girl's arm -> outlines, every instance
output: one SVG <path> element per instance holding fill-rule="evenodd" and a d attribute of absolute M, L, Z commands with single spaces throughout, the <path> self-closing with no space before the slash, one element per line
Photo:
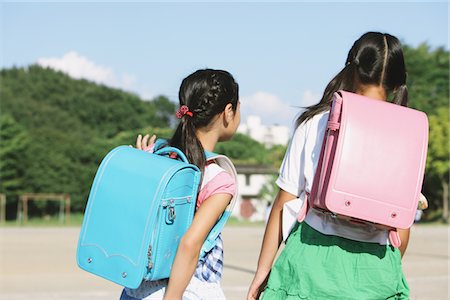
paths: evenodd
<path fill-rule="evenodd" d="M 282 241 L 282 215 L 283 205 L 287 202 L 296 198 L 296 196 L 280 189 L 274 202 L 265 231 L 261 250 L 258 262 L 257 270 L 249 290 L 247 297 L 248 300 L 258 299 L 266 284 L 274 260 L 279 247 Z"/>
<path fill-rule="evenodd" d="M 404 254 L 408 245 L 409 241 L 410 232 L 410 228 L 406 229 L 398 229 L 399 234 L 401 242 L 401 244 L 399 248 L 402 258 Z"/>
<path fill-rule="evenodd" d="M 163 299 L 181 299 L 183 294 L 191 279 L 195 271 L 199 258 L 201 248 L 208 234 L 230 202 L 232 195 L 223 193 L 221 194 L 215 194 L 206 199 L 204 203 L 199 207 L 194 216 L 193 222 L 181 239 L 174 261 L 171 272 L 167 289 Z"/>

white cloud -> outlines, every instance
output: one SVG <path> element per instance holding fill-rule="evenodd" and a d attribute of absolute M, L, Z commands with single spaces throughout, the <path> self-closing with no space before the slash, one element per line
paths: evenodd
<path fill-rule="evenodd" d="M 58 58 L 53 57 L 49 58 L 42 58 L 38 59 L 37 64 L 44 67 L 48 67 L 63 72 L 76 79 L 86 79 L 97 83 L 130 91 L 135 91 L 136 77 L 130 74 L 123 74 L 117 75 L 111 68 L 99 65 L 74 51 L 71 51 Z"/>
<path fill-rule="evenodd" d="M 114 79 L 114 75 L 112 69 L 105 67 L 97 65 L 93 62 L 74 51 L 70 51 L 72 52 L 67 53 L 60 58 L 42 58 L 38 59 L 37 63 L 42 66 L 51 68 L 66 73 L 72 77 L 78 79 L 82 78 L 97 82 L 98 83 L 110 84 Z"/>
<path fill-rule="evenodd" d="M 299 108 L 297 108 L 280 99 L 278 96 L 260 91 L 252 95 L 241 97 L 241 112 L 243 121 L 245 121 L 246 117 L 250 115 L 256 115 L 260 117 L 264 125 L 271 125 L 275 124 L 284 125 L 290 127 Z"/>
<path fill-rule="evenodd" d="M 305 90 L 299 99 L 294 100 L 292 103 L 285 101 L 276 95 L 261 91 L 256 92 L 253 95 L 241 97 L 241 107 L 242 121 L 245 122 L 247 117 L 251 115 L 256 115 L 260 117 L 263 124 L 266 125 L 270 125 L 277 124 L 287 126 L 293 128 L 296 117 L 303 111 L 302 107 L 306 107 L 317 103 L 319 102 L 321 95 L 311 90 Z"/>

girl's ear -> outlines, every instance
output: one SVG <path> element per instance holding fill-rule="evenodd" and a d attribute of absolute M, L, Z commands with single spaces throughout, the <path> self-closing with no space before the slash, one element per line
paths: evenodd
<path fill-rule="evenodd" d="M 232 121 L 234 117 L 234 114 L 233 107 L 231 103 L 228 103 L 225 108 L 224 111 L 224 116 L 227 123 L 233 122 Z"/>

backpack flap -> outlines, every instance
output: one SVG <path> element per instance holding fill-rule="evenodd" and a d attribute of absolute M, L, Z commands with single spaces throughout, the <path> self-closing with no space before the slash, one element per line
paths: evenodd
<path fill-rule="evenodd" d="M 322 170 L 324 178 L 320 192 L 326 194 L 326 207 L 332 212 L 358 219 L 364 220 L 394 228 L 408 228 L 412 225 L 422 185 L 428 144 L 428 123 L 427 116 L 422 112 L 384 101 L 379 101 L 348 92 L 340 91 L 342 98 L 342 109 L 340 118 L 340 127 L 334 132 L 338 132 L 336 148 L 324 153 L 324 161 L 329 161 Z"/>
<path fill-rule="evenodd" d="M 152 154 L 126 146 L 119 146 L 111 151 L 103 160 L 97 172 L 91 189 L 81 230 L 78 244 L 77 259 L 78 264 L 82 269 L 105 278 L 126 287 L 134 288 L 138 287 L 145 275 L 151 270 L 154 264 L 151 260 L 152 253 L 157 245 L 150 245 L 159 239 L 155 236 L 158 223 L 156 218 L 170 210 L 169 205 L 163 207 L 161 199 L 167 196 L 166 186 L 170 185 L 172 178 L 181 170 L 187 169 L 198 178 L 199 170 L 194 166 L 190 166 L 183 162 Z M 190 195 L 195 198 L 198 185 L 191 188 Z M 164 223 L 171 223 L 170 217 L 163 216 Z"/>

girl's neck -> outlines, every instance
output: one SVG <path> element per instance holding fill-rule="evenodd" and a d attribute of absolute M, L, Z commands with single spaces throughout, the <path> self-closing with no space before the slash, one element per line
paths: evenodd
<path fill-rule="evenodd" d="M 201 143 L 204 149 L 204 150 L 212 152 L 214 149 L 219 139 L 219 137 L 215 130 L 198 129 L 197 128 L 196 133 L 198 139 Z"/>
<path fill-rule="evenodd" d="M 381 86 L 377 85 L 365 85 L 360 87 L 357 91 L 358 94 L 374 99 L 379 100 L 386 101 L 387 97 L 385 89 Z"/>

